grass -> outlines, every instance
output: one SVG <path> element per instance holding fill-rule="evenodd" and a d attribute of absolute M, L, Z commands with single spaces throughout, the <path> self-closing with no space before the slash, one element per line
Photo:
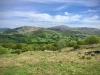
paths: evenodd
<path fill-rule="evenodd" d="M 84 53 L 83 52 L 89 49 L 84 49 L 71 52 L 66 52 L 65 50 L 68 50 L 65 48 L 64 51 L 59 52 L 55 51 L 33 51 L 25 52 L 21 54 L 17 55 L 1 55 L 0 58 L 0 75 L 100 75 L 100 56 L 99 54 L 94 56 L 84 56 L 87 57 L 91 57 L 91 59 L 81 59 L 77 56 L 78 52 Z"/>

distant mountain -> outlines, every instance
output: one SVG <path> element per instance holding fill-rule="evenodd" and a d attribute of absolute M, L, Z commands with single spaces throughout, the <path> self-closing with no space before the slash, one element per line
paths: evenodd
<path fill-rule="evenodd" d="M 0 33 L 1 33 L 11 28 L 0 28 Z"/>
<path fill-rule="evenodd" d="M 100 29 L 95 28 L 83 27 L 79 27 L 73 28 L 75 27 L 70 27 L 62 25 L 58 25 L 60 26 L 57 26 L 49 28 L 43 28 L 46 29 L 53 30 L 58 32 L 58 31 L 66 35 L 70 35 L 83 34 L 87 34 L 91 35 L 92 34 L 99 35 L 100 37 Z M 9 30 L 4 29 L 4 33 L 9 34 L 31 34 L 35 31 L 37 31 L 41 29 L 44 29 L 39 27 L 26 26 L 22 26 L 24 27 L 20 27 L 13 29 L 7 29 Z"/>
<path fill-rule="evenodd" d="M 94 28 L 82 27 L 80 28 L 75 28 L 75 30 L 85 33 L 91 34 L 100 35 L 100 29 Z"/>
<path fill-rule="evenodd" d="M 70 27 L 62 25 L 58 25 L 60 26 L 57 26 L 49 28 L 49 29 L 62 32 L 66 33 L 71 32 L 69 33 L 74 33 L 78 32 L 78 33 L 91 34 L 99 35 L 100 37 L 100 29 L 95 28 L 83 27 L 79 27 L 73 28 L 75 27 Z"/>
<path fill-rule="evenodd" d="M 22 26 L 24 27 L 19 27 L 14 29 L 10 29 L 4 32 L 5 33 L 12 33 L 15 34 L 13 33 L 18 34 L 25 34 L 30 33 L 39 29 L 41 28 L 38 27 L 26 26 Z"/>
<path fill-rule="evenodd" d="M 55 26 L 50 28 L 48 28 L 52 30 L 63 31 L 71 29 L 72 28 L 64 25 L 58 25 L 60 26 Z"/>

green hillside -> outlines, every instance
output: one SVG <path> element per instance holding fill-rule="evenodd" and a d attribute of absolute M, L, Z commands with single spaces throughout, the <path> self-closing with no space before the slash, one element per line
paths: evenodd
<path fill-rule="evenodd" d="M 93 34 L 89 34 L 88 30 L 89 31 L 88 29 L 87 32 L 88 33 L 81 31 L 71 29 L 73 28 L 62 26 L 58 26 L 59 29 L 60 28 L 62 29 L 60 30 L 55 30 L 54 28 L 58 28 L 56 27 L 55 26 L 52 30 L 52 28 L 47 29 L 49 28 L 41 28 L 27 26 L 21 27 L 13 29 L 9 29 L 0 34 L 0 39 L 3 39 L 1 40 L 0 41 L 1 42 L 16 42 L 29 43 L 44 42 L 50 42 L 48 43 L 52 42 L 56 42 L 60 40 L 66 41 L 67 42 L 73 40 L 77 40 L 75 41 L 83 39 L 90 35 L 94 35 Z M 98 33 L 96 33 L 97 34 L 100 32 L 97 30 Z M 95 31 L 94 33 L 95 35 Z M 62 30 L 63 29 L 65 30 Z"/>

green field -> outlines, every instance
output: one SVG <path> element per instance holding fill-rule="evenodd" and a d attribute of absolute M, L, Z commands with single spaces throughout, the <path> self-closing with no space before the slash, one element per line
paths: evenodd
<path fill-rule="evenodd" d="M 47 51 L 49 50 L 41 51 L 30 51 L 19 54 L 20 55 L 14 54 L 8 54 L 0 55 L 0 75 L 100 75 L 100 54 L 88 55 L 83 55 L 85 51 L 94 50 L 92 49 L 85 49 L 87 48 L 77 50 L 75 51 L 68 52 L 68 50 L 71 50 L 71 48 L 65 48 L 60 51 L 62 52 L 54 51 Z M 94 48 L 95 49 L 100 49 L 99 45 L 98 47 Z M 81 53 L 79 57 L 78 55 L 79 51 Z"/>

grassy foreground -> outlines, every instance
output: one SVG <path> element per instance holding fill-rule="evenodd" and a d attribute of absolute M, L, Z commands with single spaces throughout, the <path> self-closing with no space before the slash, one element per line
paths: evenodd
<path fill-rule="evenodd" d="M 94 56 L 89 55 L 85 55 L 77 56 L 78 52 L 80 52 L 80 50 L 71 52 L 62 51 L 64 52 L 50 51 L 31 51 L 27 52 L 17 55 L 4 55 L 0 56 L 0 75 L 100 75 L 100 57 L 99 53 L 98 55 L 92 55 Z M 81 53 L 83 53 L 86 50 L 81 50 Z"/>

